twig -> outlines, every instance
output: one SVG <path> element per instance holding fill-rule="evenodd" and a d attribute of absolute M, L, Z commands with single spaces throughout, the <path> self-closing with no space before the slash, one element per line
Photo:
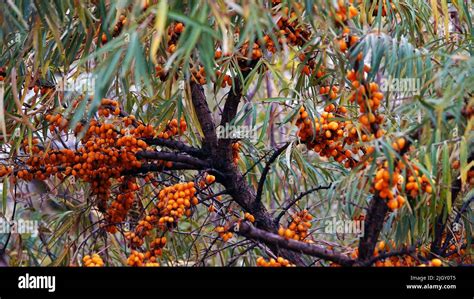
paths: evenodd
<path fill-rule="evenodd" d="M 330 184 L 326 186 L 319 186 L 308 190 L 304 192 L 303 192 L 293 200 L 286 205 L 280 213 L 274 220 L 277 225 L 281 219 L 288 210 L 295 204 L 300 200 L 307 195 L 312 193 L 316 191 L 330 189 L 332 185 L 333 184 Z"/>
<path fill-rule="evenodd" d="M 272 164 L 290 144 L 288 141 L 287 143 L 275 151 L 269 159 L 266 164 L 263 170 L 258 184 L 256 196 L 256 200 L 257 202 L 261 201 L 262 191 L 263 193 L 263 187 L 268 173 Z"/>
<path fill-rule="evenodd" d="M 340 253 L 315 245 L 291 239 L 286 239 L 276 234 L 265 231 L 257 228 L 245 221 L 240 223 L 240 224 L 237 230 L 234 226 L 234 231 L 238 234 L 248 238 L 278 247 L 320 258 L 334 262 L 342 266 L 352 266 L 355 261 Z"/>
<path fill-rule="evenodd" d="M 396 251 L 386 252 L 381 253 L 377 256 L 375 256 L 370 259 L 357 264 L 357 266 L 370 266 L 374 263 L 380 260 L 391 257 L 396 256 L 406 255 L 410 255 L 416 252 L 417 245 L 412 245 L 412 246 L 406 247 Z"/>

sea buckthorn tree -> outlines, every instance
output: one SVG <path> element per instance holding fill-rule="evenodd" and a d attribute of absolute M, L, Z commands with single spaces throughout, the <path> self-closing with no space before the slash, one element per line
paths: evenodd
<path fill-rule="evenodd" d="M 0 247 L 0 262 L 7 265 L 134 266 L 218 265 L 279 266 L 453 266 L 472 263 L 472 187 L 474 183 L 473 140 L 473 98 L 474 76 L 472 7 L 469 1 L 345 0 L 302 1 L 170 1 L 160 0 L 134 1 L 45 1 L 13 0 L 0 3 L 0 98 L 3 108 L 0 114 L 0 176 L 2 193 Z"/>

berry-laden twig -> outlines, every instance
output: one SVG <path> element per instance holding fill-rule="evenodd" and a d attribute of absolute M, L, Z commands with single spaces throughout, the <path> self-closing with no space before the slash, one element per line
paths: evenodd
<path fill-rule="evenodd" d="M 244 221 L 238 225 L 238 229 L 234 227 L 234 232 L 245 237 L 271 245 L 297 252 L 335 262 L 343 266 L 352 266 L 355 261 L 340 253 L 312 244 L 285 238 L 273 233 L 262 230 L 255 227 L 249 223 Z"/>

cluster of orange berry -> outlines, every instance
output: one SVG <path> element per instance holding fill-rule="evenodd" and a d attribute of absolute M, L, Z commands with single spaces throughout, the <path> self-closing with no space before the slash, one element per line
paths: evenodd
<path fill-rule="evenodd" d="M 311 33 L 306 27 L 306 25 L 302 24 L 298 15 L 295 11 L 290 11 L 288 7 L 283 7 L 273 13 L 278 19 L 276 24 L 278 29 L 275 33 L 279 45 L 288 44 L 292 46 L 299 46 L 303 45 L 305 41 L 309 40 Z M 249 43 L 244 44 L 241 50 L 241 54 L 245 56 L 251 55 L 253 61 L 263 56 L 262 49 L 264 47 L 271 53 L 276 53 L 277 48 L 274 41 L 270 35 L 264 35 L 262 40 L 252 44 L 251 54 L 249 52 Z M 302 7 L 298 3 L 294 3 L 294 5 Z"/>
<path fill-rule="evenodd" d="M 256 261 L 257 262 L 257 266 L 262 267 L 294 267 L 295 265 L 290 263 L 287 259 L 285 259 L 282 257 L 277 257 L 276 261 L 274 258 L 270 258 L 269 261 L 265 260 L 263 257 L 259 257 Z"/>
<path fill-rule="evenodd" d="M 205 85 L 207 82 L 206 78 L 206 74 L 205 70 L 203 66 L 199 66 L 196 68 L 193 67 L 191 70 L 192 77 L 191 78 L 194 82 L 201 85 Z"/>
<path fill-rule="evenodd" d="M 135 201 L 135 192 L 139 189 L 138 185 L 134 182 L 136 178 L 126 177 L 126 179 L 119 178 L 116 180 L 123 182 L 120 186 L 120 191 L 112 201 L 109 206 L 106 213 L 106 221 L 108 224 L 106 228 L 108 232 L 113 233 L 117 232 L 117 228 L 115 224 L 122 223 L 126 218 Z"/>
<path fill-rule="evenodd" d="M 385 258 L 386 259 L 376 261 L 375 264 L 376 267 L 392 267 L 413 266 L 420 265 L 420 262 L 416 259 L 409 255 L 403 256 L 393 256 Z M 373 255 L 373 257 L 377 257 L 381 253 L 386 253 L 391 251 L 389 250 L 396 249 L 395 244 L 392 240 L 390 245 L 386 244 L 385 241 L 381 241 L 376 244 Z M 356 248 L 350 253 L 350 257 L 354 260 L 358 258 L 359 254 L 358 248 Z M 334 263 L 330 263 L 332 267 L 336 267 L 340 265 Z"/>
<path fill-rule="evenodd" d="M 130 246 L 133 248 L 137 248 L 143 245 L 144 241 L 144 237 L 148 236 L 153 228 L 158 222 L 158 209 L 153 209 L 149 214 L 142 218 L 144 219 L 139 220 L 134 232 L 128 231 L 124 233 L 126 239 L 130 241 Z"/>
<path fill-rule="evenodd" d="M 407 156 L 403 155 L 402 159 L 397 161 L 392 173 L 390 174 L 388 162 L 384 160 L 383 164 L 380 164 L 374 179 L 374 184 L 370 191 L 377 192 L 380 198 L 388 200 L 387 204 L 391 211 L 401 207 L 406 203 L 406 198 L 399 194 L 403 189 L 402 187 L 405 179 L 401 174 L 406 167 L 406 165 L 410 165 L 410 166 L 406 173 L 408 179 L 405 185 L 405 190 L 408 195 L 413 198 L 417 197 L 420 190 L 428 194 L 431 194 L 433 190 L 428 178 L 425 174 L 420 176 L 417 166 L 409 162 Z M 399 152 L 401 152 L 407 147 L 405 138 L 398 138 L 392 145 L 393 149 Z"/>
<path fill-rule="evenodd" d="M 146 267 L 158 267 L 160 263 L 157 263 L 155 258 L 151 256 L 148 259 L 144 253 L 136 251 L 137 250 L 132 250 L 132 251 L 127 260 L 127 264 L 130 266 L 141 267 L 145 266 Z"/>
<path fill-rule="evenodd" d="M 359 10 L 353 5 L 354 1 L 353 0 L 349 0 L 350 5 L 348 6 L 345 0 L 338 0 L 334 19 L 340 24 L 345 24 L 348 20 L 353 18 L 357 16 L 359 14 Z"/>
<path fill-rule="evenodd" d="M 331 86 L 333 87 L 327 86 L 321 86 L 319 91 L 321 95 L 325 95 L 330 97 L 328 98 L 331 100 L 336 100 L 340 91 L 340 90 L 338 86 Z"/>
<path fill-rule="evenodd" d="M 197 197 L 195 197 L 196 189 L 193 182 L 187 182 L 183 183 L 179 183 L 165 188 L 160 191 L 158 195 L 158 202 L 155 207 L 158 209 L 159 215 L 158 223 L 162 226 L 169 226 L 174 227 L 179 219 L 185 214 L 188 218 L 191 214 L 191 207 L 197 205 L 198 201 Z"/>
<path fill-rule="evenodd" d="M 450 232 L 453 236 L 449 243 L 447 247 L 448 251 L 448 254 L 446 259 L 454 262 L 460 264 L 472 264 L 473 256 L 466 250 L 468 243 L 466 236 L 466 230 L 459 230 L 455 232 Z M 447 234 L 445 232 L 442 237 L 442 244 L 448 241 L 446 239 Z"/>
<path fill-rule="evenodd" d="M 178 22 L 170 25 L 168 28 L 167 45 L 168 45 L 167 50 L 171 54 L 175 52 L 179 38 L 182 32 L 184 31 L 185 27 L 183 23 Z"/>
<path fill-rule="evenodd" d="M 44 180 L 52 174 L 57 174 L 59 170 L 59 165 L 74 157 L 74 152 L 67 149 L 63 150 L 48 152 L 45 153 L 43 146 L 39 145 L 39 139 L 33 138 L 30 146 L 28 141 L 26 138 L 22 143 L 22 149 L 25 153 L 29 153 L 31 155 L 24 161 L 24 166 L 20 167 L 14 171 L 16 174 L 16 178 L 28 181 L 32 181 L 34 177 L 39 180 Z M 62 178 L 62 175 L 57 177 Z"/>
<path fill-rule="evenodd" d="M 112 33 L 112 37 L 117 37 L 122 32 L 123 28 L 128 22 L 127 18 L 125 15 L 121 14 L 117 22 L 114 26 Z M 106 44 L 108 41 L 107 35 L 104 31 L 101 36 L 101 40 L 102 44 Z"/>
<path fill-rule="evenodd" d="M 181 35 L 185 28 L 184 23 L 177 22 L 170 25 L 167 30 L 167 47 L 166 51 L 170 54 L 172 54 L 176 51 L 178 42 Z M 168 73 L 163 66 L 164 62 L 164 58 L 160 58 L 159 64 L 155 66 L 155 71 L 156 75 L 161 81 L 165 81 L 168 77 Z M 204 76 L 205 79 L 205 73 Z M 200 81 L 195 81 L 198 82 Z"/>
<path fill-rule="evenodd" d="M 339 50 L 344 53 L 350 48 L 355 46 L 359 41 L 359 37 L 355 35 L 351 35 L 350 36 L 348 27 L 345 27 L 342 37 L 337 39 L 337 42 Z M 361 60 L 362 56 L 357 56 L 357 60 Z M 359 55 L 362 55 L 362 53 L 359 53 Z"/>
<path fill-rule="evenodd" d="M 303 210 L 291 216 L 290 223 L 286 229 L 284 227 L 280 227 L 278 231 L 279 235 L 288 239 L 292 239 L 296 240 L 310 243 L 312 240 L 307 239 L 308 235 L 308 229 L 312 226 L 311 222 L 310 222 L 313 218 L 307 210 Z"/>
<path fill-rule="evenodd" d="M 279 36 L 278 41 L 280 44 L 287 43 L 293 46 L 302 46 L 305 42 L 309 40 L 311 33 L 309 29 L 305 25 L 301 23 L 298 15 L 294 10 L 290 11 L 288 7 L 284 7 L 279 10 L 281 16 L 277 22 L 277 26 L 280 31 L 277 32 Z M 294 4 L 301 9 L 301 5 L 297 3 Z"/>
<path fill-rule="evenodd" d="M 121 111 L 120 107 L 118 102 L 110 99 L 105 98 L 101 100 L 101 105 L 98 109 L 98 114 L 99 116 L 110 117 L 108 116 L 113 115 L 117 116 L 120 115 Z"/>
<path fill-rule="evenodd" d="M 349 1 L 350 5 L 346 5 L 346 1 L 342 0 L 338 0 L 336 8 L 335 17 L 336 25 L 342 27 L 342 36 L 336 40 L 339 50 L 344 53 L 351 47 L 352 47 L 359 41 L 358 37 L 354 35 L 350 35 L 350 29 L 347 25 L 349 20 L 355 17 L 359 14 L 359 10 L 353 5 L 353 0 Z M 332 15 L 332 13 L 329 14 Z"/>
<path fill-rule="evenodd" d="M 50 125 L 49 124 L 49 129 L 52 133 L 53 132 L 58 128 L 59 132 L 64 131 L 62 132 L 67 132 L 68 128 L 68 120 L 61 115 L 62 114 L 51 115 L 47 114 L 49 115 L 46 115 L 45 119 Z"/>
<path fill-rule="evenodd" d="M 6 166 L 2 164 L 0 164 L 0 178 L 4 177 L 4 176 L 8 175 L 12 172 L 13 168 L 12 167 Z"/>
<path fill-rule="evenodd" d="M 161 265 L 157 262 L 157 258 L 162 255 L 162 249 L 167 243 L 166 237 L 159 237 L 150 243 L 150 249 L 144 253 L 140 252 L 136 250 L 133 250 L 127 260 L 127 264 L 130 266 L 143 267 L 141 266 L 150 267 L 157 267 Z"/>
<path fill-rule="evenodd" d="M 311 33 L 305 25 L 301 23 L 298 14 L 294 11 L 290 11 L 288 7 L 279 7 L 274 13 L 274 15 L 277 19 L 277 29 L 274 35 L 277 37 L 278 45 L 288 44 L 292 46 L 301 46 L 310 38 Z M 246 41 L 239 50 L 241 57 L 238 59 L 240 67 L 245 68 L 248 63 L 247 58 L 250 58 L 251 61 L 255 61 L 263 57 L 263 51 L 264 47 L 269 53 L 275 53 L 277 49 L 271 34 L 265 34 L 261 40 L 255 41 Z M 239 28 L 236 29 L 236 34 L 240 34 Z"/>
<path fill-rule="evenodd" d="M 415 267 L 413 266 L 424 267 L 428 266 L 435 267 L 439 267 L 443 265 L 443 263 L 440 259 L 436 258 L 432 259 L 426 263 L 423 262 L 416 258 L 411 255 L 404 255 L 400 256 L 392 256 L 376 261 L 375 264 L 376 267 Z M 374 250 L 373 257 L 376 257 L 383 253 L 388 253 L 392 250 L 396 249 L 395 243 L 391 240 L 390 245 L 383 241 L 378 242 Z M 428 255 L 430 253 L 424 248 L 417 248 L 414 253 L 424 256 Z M 359 254 L 356 247 L 349 256 L 353 259 L 357 259 Z M 339 266 L 332 262 L 331 266 Z"/>
<path fill-rule="evenodd" d="M 375 138 L 379 138 L 386 134 L 384 130 L 380 128 L 384 121 L 384 116 L 377 113 L 377 112 L 384 97 L 383 93 L 379 91 L 379 85 L 373 82 L 364 84 L 360 82 L 366 82 L 365 78 L 368 72 L 370 72 L 370 67 L 366 65 L 364 67 L 364 73 L 359 78 L 359 73 L 353 70 L 348 72 L 347 77 L 356 91 L 350 96 L 350 102 L 356 101 L 359 106 L 360 113 L 359 120 L 363 127 L 365 134 L 366 132 L 369 136 L 365 137 L 369 140 L 374 139 L 371 134 L 375 134 Z"/>
<path fill-rule="evenodd" d="M 405 255 L 403 256 L 394 256 L 386 258 L 385 259 L 376 261 L 375 264 L 376 267 L 399 267 L 416 266 L 422 264 L 410 255 Z M 393 241 L 390 242 L 390 245 L 384 241 L 380 241 L 375 247 L 373 256 L 375 257 L 382 253 L 387 253 L 396 248 L 396 247 Z"/>
<path fill-rule="evenodd" d="M 429 181 L 428 177 L 424 174 L 420 176 L 418 168 L 416 165 L 411 165 L 412 170 L 413 168 L 413 172 L 412 174 L 410 170 L 408 170 L 408 180 L 405 187 L 408 194 L 412 197 L 417 197 L 420 191 L 430 194 L 432 193 L 433 189 Z"/>
<path fill-rule="evenodd" d="M 255 217 L 251 214 L 247 212 L 245 212 L 244 215 L 244 219 L 248 220 L 249 222 L 254 223 L 255 221 Z"/>
<path fill-rule="evenodd" d="M 92 256 L 88 255 L 84 256 L 83 259 L 83 265 L 86 267 L 103 267 L 104 265 L 104 263 L 101 257 L 97 254 L 92 254 Z"/>
<path fill-rule="evenodd" d="M 399 191 L 398 190 L 403 181 L 403 177 L 400 173 L 400 168 L 396 167 L 391 176 L 388 169 L 388 162 L 385 162 L 383 166 L 379 167 L 374 180 L 374 188 L 380 198 L 389 200 L 387 202 L 388 207 L 392 210 L 395 210 L 401 207 L 405 204 L 406 200 L 403 196 L 394 194 Z M 400 165 L 403 162 L 399 162 Z"/>
<path fill-rule="evenodd" d="M 246 42 L 241 46 L 240 50 L 240 54 L 244 57 L 240 60 L 244 60 L 245 57 L 251 57 L 251 60 L 256 60 L 260 59 L 263 55 L 262 51 L 259 44 L 255 42 L 250 46 L 250 42 Z"/>
<path fill-rule="evenodd" d="M 41 96 L 45 97 L 50 98 L 54 95 L 54 91 L 57 89 L 54 86 L 50 85 L 41 85 L 37 83 L 33 88 L 33 89 L 36 95 L 38 92 L 39 91 L 41 95 Z M 60 97 L 62 97 L 62 95 L 60 92 Z"/>
<path fill-rule="evenodd" d="M 227 86 L 232 86 L 232 78 L 227 74 L 226 74 L 222 77 L 221 88 L 225 88 Z M 222 76 L 222 72 L 218 70 L 216 72 L 216 78 L 220 78 Z"/>
<path fill-rule="evenodd" d="M 302 73 L 307 76 L 311 76 L 314 72 L 317 66 L 316 59 L 313 57 L 307 58 L 307 54 L 303 53 L 299 53 L 298 57 L 303 64 L 304 62 L 304 65 L 301 70 Z M 315 77 L 318 79 L 324 76 L 325 75 L 324 66 L 320 66 L 320 67 L 316 72 Z M 320 94 L 324 94 L 325 89 L 320 89 Z"/>
<path fill-rule="evenodd" d="M 219 235 L 220 238 L 225 242 L 226 242 L 232 238 L 233 237 L 233 233 L 229 231 L 229 226 L 227 225 L 223 226 L 217 226 L 215 229 L 215 230 Z"/>
<path fill-rule="evenodd" d="M 149 259 L 153 257 L 161 256 L 162 254 L 162 248 L 166 245 L 167 241 L 166 237 L 158 237 L 150 243 L 150 250 L 145 253 L 145 257 Z"/>
<path fill-rule="evenodd" d="M 350 145 L 357 142 L 357 130 L 350 120 L 344 121 L 338 120 L 345 117 L 347 110 L 343 105 L 337 108 L 333 103 L 325 107 L 325 111 L 321 115 L 321 119 L 315 118 L 313 124 L 313 121 L 304 107 L 300 107 L 299 116 L 295 124 L 299 127 L 298 136 L 303 143 L 305 143 L 308 148 L 313 150 L 323 157 L 333 157 L 337 162 L 342 163 L 345 161 L 344 165 L 349 168 L 355 166 L 355 161 L 353 158 L 353 152 L 345 148 L 345 145 Z M 354 149 L 354 153 L 358 153 L 358 149 Z"/>
<path fill-rule="evenodd" d="M 109 99 L 104 99 L 99 108 L 98 119 L 90 119 L 89 126 L 80 141 L 80 147 L 74 150 L 65 148 L 61 149 L 51 149 L 40 144 L 38 139 L 33 139 L 30 145 L 26 139 L 22 144 L 22 150 L 29 155 L 19 164 L 18 169 L 1 172 L 2 176 L 12 172 L 16 173 L 16 179 L 30 180 L 35 179 L 44 180 L 53 175 L 60 179 L 71 176 L 91 184 L 91 194 L 98 199 L 97 205 L 100 211 L 105 213 L 105 218 L 109 225 L 105 225 L 110 232 L 116 232 L 116 224 L 124 221 L 128 211 L 134 202 L 134 192 L 138 190 L 138 186 L 128 178 L 124 177 L 124 172 L 139 168 L 147 161 L 139 161 L 136 156 L 137 152 L 150 148 L 143 139 L 156 136 L 167 139 L 185 131 L 186 123 L 183 119 L 179 122 L 175 119 L 169 121 L 164 130 L 160 132 L 150 125 L 146 125 L 130 116 L 120 116 L 121 112 L 117 102 Z M 44 118 L 49 124 L 51 131 L 60 130 L 67 130 L 68 121 L 58 113 L 57 115 L 48 115 Z M 114 197 L 110 197 L 112 182 L 117 182 L 121 185 L 120 189 L 121 193 Z M 76 136 L 85 129 L 81 122 L 74 130 Z M 166 167 L 171 167 L 171 162 L 166 162 Z M 165 161 L 154 161 L 150 163 L 157 163 Z M 115 119 L 108 119 L 111 115 Z"/>
<path fill-rule="evenodd" d="M 239 157 L 240 147 L 241 149 L 241 144 L 238 142 L 236 142 L 232 144 L 232 151 L 233 161 L 235 165 L 237 165 L 240 159 Z"/>
<path fill-rule="evenodd" d="M 191 216 L 191 207 L 197 204 L 199 200 L 195 196 L 196 190 L 194 186 L 194 182 L 187 182 L 185 183 L 179 183 L 165 188 L 160 191 L 158 195 L 158 202 L 145 217 L 139 221 L 133 232 L 125 232 L 125 236 L 130 242 L 131 248 L 138 248 L 143 245 L 145 237 L 150 235 L 151 230 L 156 227 L 166 232 L 169 229 L 175 226 L 180 218 L 184 215 Z M 132 266 L 155 266 L 159 265 L 156 261 L 158 256 L 162 255 L 162 249 L 166 244 L 166 236 L 156 238 L 151 242 L 149 250 L 144 253 L 134 249 L 128 260 L 128 264 Z"/>
<path fill-rule="evenodd" d="M 121 32 L 123 28 L 128 22 L 127 17 L 123 14 L 122 13 L 119 17 L 118 21 L 114 27 L 112 36 L 114 37 L 118 36 Z"/>
<path fill-rule="evenodd" d="M 385 0 L 381 0 L 382 2 L 382 16 L 386 16 L 389 9 L 389 8 L 387 5 L 387 1 Z M 377 2 L 374 7 L 375 7 L 374 11 L 373 12 L 373 16 L 377 16 L 378 12 L 378 6 L 379 8 L 378 0 Z M 388 0 L 388 2 L 390 5 L 390 9 L 393 11 L 397 10 L 396 9 L 396 7 L 394 3 L 393 4 L 391 0 Z"/>

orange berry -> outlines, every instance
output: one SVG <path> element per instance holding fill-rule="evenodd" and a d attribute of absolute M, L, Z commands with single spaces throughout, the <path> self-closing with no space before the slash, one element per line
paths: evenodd
<path fill-rule="evenodd" d="M 460 166 L 460 162 L 459 160 L 455 160 L 454 162 L 453 160 L 452 167 L 452 168 L 457 170 L 457 168 L 458 170 Z"/>
<path fill-rule="evenodd" d="M 432 266 L 437 267 L 443 266 L 442 265 L 442 261 L 440 259 L 436 258 L 432 259 L 431 262 Z"/>
<path fill-rule="evenodd" d="M 211 184 L 215 182 L 215 176 L 211 175 L 207 175 L 206 178 L 206 182 L 207 184 Z"/>

